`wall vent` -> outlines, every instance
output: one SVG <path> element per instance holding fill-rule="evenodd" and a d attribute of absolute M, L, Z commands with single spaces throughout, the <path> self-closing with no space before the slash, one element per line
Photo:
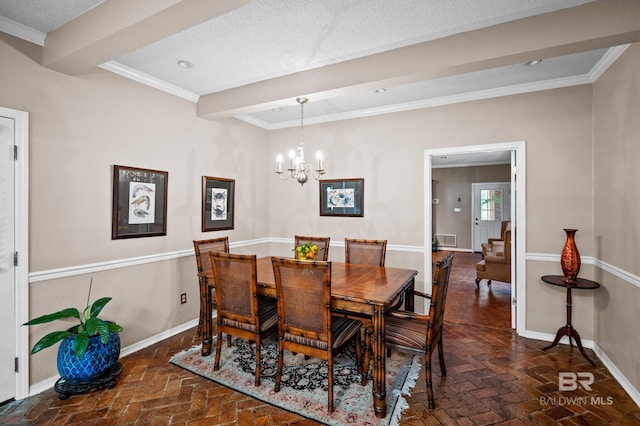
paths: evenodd
<path fill-rule="evenodd" d="M 435 234 L 435 240 L 439 248 L 440 247 L 457 247 L 457 235 L 455 234 Z"/>

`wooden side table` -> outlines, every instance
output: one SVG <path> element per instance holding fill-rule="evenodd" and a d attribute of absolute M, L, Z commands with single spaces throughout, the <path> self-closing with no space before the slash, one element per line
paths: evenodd
<path fill-rule="evenodd" d="M 572 289 L 579 289 L 594 290 L 600 287 L 599 283 L 587 279 L 577 278 L 577 283 L 569 283 L 565 282 L 564 276 L 553 275 L 541 276 L 543 281 L 549 284 L 566 288 L 566 324 L 558 329 L 554 340 L 551 345 L 541 348 L 545 351 L 557 345 L 563 336 L 568 336 L 570 345 L 572 346 L 572 338 L 575 340 L 578 348 L 587 361 L 588 361 L 595 367 L 595 363 L 586 355 L 578 333 L 572 325 Z"/>

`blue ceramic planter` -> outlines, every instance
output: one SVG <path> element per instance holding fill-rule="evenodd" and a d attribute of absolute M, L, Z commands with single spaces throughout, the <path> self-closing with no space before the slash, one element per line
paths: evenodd
<path fill-rule="evenodd" d="M 88 383 L 98 378 L 107 372 L 115 365 L 119 358 L 120 350 L 120 341 L 119 334 L 114 332 L 110 332 L 108 340 L 106 344 L 102 344 L 99 335 L 90 337 L 88 347 L 82 358 L 78 358 L 75 353 L 74 348 L 75 335 L 68 336 L 62 340 L 58 350 L 57 363 L 58 371 L 62 379 L 69 383 L 75 384 L 82 383 Z"/>

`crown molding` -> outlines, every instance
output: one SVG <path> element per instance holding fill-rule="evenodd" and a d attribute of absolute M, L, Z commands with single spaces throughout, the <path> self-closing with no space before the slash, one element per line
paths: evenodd
<path fill-rule="evenodd" d="M 143 84 L 189 101 L 195 103 L 199 100 L 199 95 L 146 74 L 140 72 L 115 61 L 109 61 L 100 65 L 99 67 L 106 70 Z"/>
<path fill-rule="evenodd" d="M 624 52 L 631 44 L 627 44 L 613 47 L 607 50 L 605 54 L 591 70 L 589 73 L 589 76 L 592 82 L 595 82 Z"/>
<path fill-rule="evenodd" d="M 0 31 L 41 46 L 44 46 L 45 42 L 46 34 L 4 17 L 0 16 Z"/>

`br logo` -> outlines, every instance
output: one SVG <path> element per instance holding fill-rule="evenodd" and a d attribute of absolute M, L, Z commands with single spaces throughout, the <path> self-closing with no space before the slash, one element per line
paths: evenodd
<path fill-rule="evenodd" d="M 558 391 L 574 391 L 578 389 L 578 383 L 585 391 L 592 391 L 590 385 L 594 383 L 594 375 L 589 372 L 580 372 L 576 373 L 572 372 L 559 372 L 558 378 L 559 382 Z"/>

